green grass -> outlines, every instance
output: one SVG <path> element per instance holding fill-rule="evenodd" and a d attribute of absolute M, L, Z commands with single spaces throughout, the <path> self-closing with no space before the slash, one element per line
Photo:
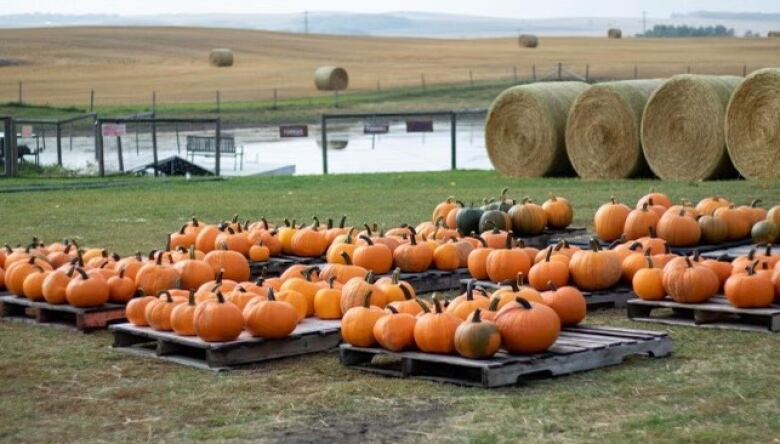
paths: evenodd
<path fill-rule="evenodd" d="M 402 111 L 425 111 L 487 108 L 500 91 L 509 86 L 507 82 L 490 82 L 471 85 L 436 85 L 425 88 L 400 88 L 369 92 L 353 92 L 342 94 L 339 98 L 339 107 L 334 107 L 333 95 L 323 94 L 315 97 L 280 99 L 274 108 L 273 100 L 221 103 L 220 114 L 216 114 L 216 103 L 189 103 L 175 104 L 157 103 L 158 116 L 183 118 L 192 117 L 215 117 L 219 115 L 226 127 L 297 122 L 317 122 L 323 113 Z M 10 115 L 19 118 L 57 118 L 89 111 L 84 109 L 26 105 L 9 103 L 0 105 L 0 116 Z M 123 116 L 150 111 L 151 104 L 128 106 L 98 106 L 95 110 L 100 116 Z"/>
<path fill-rule="evenodd" d="M 88 335 L 11 323 L 0 323 L 0 418 L 0 442 L 182 441 L 205 440 L 420 442 L 424 441 L 481 442 L 511 441 L 602 442 L 770 442 L 780 435 L 779 407 L 780 391 L 780 337 L 776 335 L 660 326 L 628 322 L 622 310 L 608 310 L 590 313 L 588 323 L 669 331 L 674 341 L 674 355 L 666 359 L 633 358 L 624 365 L 553 379 L 544 379 L 494 391 L 372 376 L 341 368 L 336 353 L 323 353 L 268 363 L 257 369 L 219 375 L 114 353 L 109 347 L 112 338 L 105 332 Z M 597 206 L 613 195 L 631 203 L 652 187 L 673 197 L 695 200 L 714 194 L 724 195 L 741 204 L 757 197 L 775 205 L 780 187 L 777 182 L 728 182 L 674 183 L 654 181 L 585 182 L 572 179 L 510 180 L 489 172 L 461 172 L 232 179 L 228 181 L 192 183 L 181 180 L 136 179 L 131 186 L 79 191 L 48 191 L 0 194 L 0 240 L 20 244 L 36 234 L 47 240 L 76 236 L 84 244 L 105 246 L 123 253 L 161 247 L 165 236 L 193 213 L 210 222 L 232 216 L 309 219 L 313 214 L 332 218 L 346 213 L 354 223 L 378 220 L 389 225 L 426 219 L 437 202 L 450 194 L 467 201 L 496 195 L 503 186 L 511 186 L 511 196 L 544 199 L 548 192 L 559 193 L 575 202 L 576 224 L 587 226 Z M 19 179 L 0 182 L 0 190 L 48 182 Z M 58 179 L 57 183 L 74 183 L 78 181 Z"/>

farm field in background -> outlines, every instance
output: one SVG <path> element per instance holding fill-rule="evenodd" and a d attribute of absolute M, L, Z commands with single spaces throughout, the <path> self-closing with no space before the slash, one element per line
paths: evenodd
<path fill-rule="evenodd" d="M 278 361 L 223 376 L 111 352 L 108 332 L 83 335 L 59 330 L 0 322 L 0 346 L 4 351 L 0 374 L 5 382 L 0 389 L 0 438 L 17 442 L 113 440 L 269 440 L 312 441 L 355 439 L 368 441 L 419 442 L 431 440 L 490 442 L 525 438 L 535 441 L 582 441 L 598 434 L 603 442 L 691 440 L 699 441 L 765 442 L 780 434 L 777 412 L 780 387 L 776 369 L 780 363 L 777 335 L 634 324 L 626 319 L 623 309 L 589 313 L 588 324 L 670 331 L 675 347 L 672 358 L 657 360 L 634 358 L 625 365 L 566 377 L 528 382 L 513 388 L 485 390 L 371 376 L 343 368 L 334 352 Z M 64 237 L 77 237 L 82 245 L 104 245 L 123 254 L 160 247 L 168 233 L 193 213 L 207 222 L 240 214 L 242 218 L 333 217 L 347 214 L 352 223 L 380 221 L 389 226 L 428 218 L 432 207 L 450 194 L 468 202 L 495 195 L 506 185 L 514 198 L 528 195 L 542 201 L 550 191 L 570 199 L 575 207 L 575 225 L 588 226 L 597 207 L 612 195 L 631 203 L 653 187 L 677 201 L 725 193 L 738 204 L 758 198 L 775 203 L 778 189 L 776 182 L 748 181 L 689 183 L 633 180 L 592 182 L 570 179 L 507 180 L 492 172 L 454 172 L 231 179 L 227 181 L 188 182 L 180 179 L 51 180 L 62 185 L 119 181 L 128 182 L 117 188 L 4 193 L 0 199 L 0 241 L 25 242 L 34 234 L 49 242 Z M 0 182 L 0 191 L 41 184 L 41 180 L 13 179 Z"/>
<path fill-rule="evenodd" d="M 530 78 L 533 63 L 540 77 L 550 72 L 559 61 L 581 74 L 589 63 L 591 78 L 631 78 L 636 64 L 641 78 L 660 77 L 681 73 L 690 65 L 694 72 L 741 75 L 743 64 L 750 70 L 780 64 L 780 39 L 669 39 L 543 38 L 538 49 L 519 49 L 514 38 L 455 40 L 319 36 L 239 30 L 184 28 L 73 28 L 0 30 L 0 39 L 4 42 L 0 57 L 21 64 L 2 68 L 3 80 L 0 84 L 0 101 L 16 101 L 19 80 L 24 82 L 24 100 L 32 104 L 88 105 L 90 89 L 95 89 L 98 105 L 149 104 L 152 91 L 157 91 L 159 103 L 183 103 L 214 102 L 216 90 L 221 90 L 223 102 L 269 100 L 277 87 L 281 98 L 324 95 L 315 91 L 312 78 L 316 66 L 338 63 L 350 72 L 350 90 L 376 90 L 378 81 L 382 89 L 421 86 L 423 73 L 427 85 L 468 83 L 470 69 L 476 82 L 513 79 L 513 66 L 517 67 L 520 78 Z M 229 47 L 235 51 L 236 65 L 231 68 L 213 68 L 208 65 L 208 51 L 216 47 Z"/>

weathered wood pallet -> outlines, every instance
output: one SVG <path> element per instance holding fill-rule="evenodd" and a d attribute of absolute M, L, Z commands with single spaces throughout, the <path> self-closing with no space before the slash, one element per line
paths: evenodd
<path fill-rule="evenodd" d="M 114 350 L 211 371 L 225 371 L 263 362 L 269 360 L 324 351 L 335 347 L 341 342 L 340 321 L 330 321 L 308 318 L 301 322 L 288 338 L 276 340 L 266 340 L 253 337 L 244 331 L 236 341 L 217 343 L 208 343 L 196 337 L 183 337 L 170 332 L 160 332 L 147 327 L 139 327 L 129 324 L 112 325 L 110 329 L 114 337 Z"/>
<path fill-rule="evenodd" d="M 723 260 L 732 261 L 741 256 L 745 256 L 749 254 L 750 250 L 754 248 L 763 253 L 764 245 L 754 245 L 749 244 L 745 245 L 711 251 L 702 253 L 701 256 L 710 259 L 721 259 Z M 777 249 L 773 247 L 773 252 Z M 777 254 L 778 250 L 773 254 Z"/>
<path fill-rule="evenodd" d="M 293 256 L 279 256 L 277 257 L 271 257 L 267 262 L 250 262 L 250 270 L 252 279 L 259 278 L 265 269 L 265 276 L 279 276 L 288 268 L 294 265 L 314 265 L 324 263 L 324 258 L 313 258 Z"/>
<path fill-rule="evenodd" d="M 609 290 L 592 292 L 586 291 L 581 291 L 587 302 L 587 306 L 589 310 L 604 308 L 624 308 L 628 300 L 635 297 L 628 286 L 619 285 L 614 288 Z M 498 289 L 501 285 L 488 281 L 477 281 L 476 285 L 480 286 L 491 291 Z M 461 291 L 465 293 L 468 282 L 472 279 L 462 279 L 460 287 Z"/>
<path fill-rule="evenodd" d="M 557 243 L 561 240 L 565 239 L 567 240 L 581 237 L 587 233 L 586 227 L 568 227 L 560 230 L 552 230 L 546 229 L 542 234 L 535 236 L 521 236 L 517 239 L 522 239 L 526 246 L 542 249 L 553 243 Z"/>
<path fill-rule="evenodd" d="M 487 388 L 511 385 L 528 380 L 565 375 L 620 364 L 629 356 L 644 355 L 658 358 L 668 356 L 672 353 L 672 341 L 666 333 L 603 327 L 577 326 L 564 329 L 555 344 L 546 353 L 523 356 L 500 352 L 492 359 L 478 360 L 446 355 L 438 355 L 413 351 L 395 353 L 381 348 L 362 348 L 343 343 L 340 347 L 340 360 L 345 367 L 392 377 L 413 378 Z"/>
<path fill-rule="evenodd" d="M 125 305 L 119 304 L 106 304 L 100 307 L 84 308 L 79 308 L 67 305 L 53 305 L 43 302 L 34 302 L 25 298 L 10 295 L 0 297 L 0 317 L 4 320 L 13 320 L 44 325 L 65 326 L 84 332 L 100 329 L 105 329 L 109 324 L 126 321 Z"/>
<path fill-rule="evenodd" d="M 768 308 L 741 309 L 733 307 L 723 296 L 718 296 L 705 303 L 697 304 L 685 304 L 676 302 L 668 298 L 660 301 L 647 301 L 639 299 L 633 299 L 627 303 L 627 316 L 634 321 L 650 322 L 671 325 L 693 326 L 697 327 L 723 329 L 765 332 L 780 332 L 780 305 L 776 304 Z"/>
<path fill-rule="evenodd" d="M 419 294 L 443 291 L 457 290 L 461 285 L 461 281 L 470 276 L 468 269 L 464 268 L 453 271 L 429 270 L 422 273 L 401 273 L 399 279 L 407 282 L 414 288 L 415 292 Z M 389 277 L 392 275 L 386 275 L 385 277 Z"/>
<path fill-rule="evenodd" d="M 736 241 L 715 245 L 700 245 L 692 247 L 671 247 L 670 249 L 674 254 L 681 255 L 690 255 L 697 251 L 703 254 L 710 252 L 725 250 L 747 246 L 749 250 L 751 242 L 749 238 L 744 240 Z M 566 239 L 569 244 L 581 247 L 587 247 L 594 234 L 589 233 L 582 235 L 576 236 Z M 600 241 L 600 246 L 605 247 L 610 244 L 606 242 Z M 561 239 L 554 239 L 549 244 L 555 244 Z"/>

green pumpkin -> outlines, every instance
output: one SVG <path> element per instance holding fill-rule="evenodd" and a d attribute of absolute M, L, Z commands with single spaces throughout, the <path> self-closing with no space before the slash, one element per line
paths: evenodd
<path fill-rule="evenodd" d="M 479 225 L 479 231 L 480 233 L 491 230 L 495 228 L 508 231 L 511 230 L 511 222 L 507 214 L 499 210 L 489 210 L 484 212 L 480 218 Z"/>
<path fill-rule="evenodd" d="M 457 351 L 461 356 L 472 359 L 488 359 L 495 355 L 499 348 L 501 343 L 501 337 L 497 327 L 493 322 L 481 322 L 480 316 L 481 310 L 477 309 L 469 320 L 460 324 L 455 333 L 454 340 L 454 344 Z"/>
<path fill-rule="evenodd" d="M 508 211 L 508 215 L 512 222 L 512 226 L 516 236 L 532 236 L 541 234 L 544 230 L 547 224 L 547 218 L 546 213 L 541 206 L 534 204 L 531 200 L 525 199 L 522 204 L 515 205 Z"/>
<path fill-rule="evenodd" d="M 767 220 L 756 223 L 751 230 L 751 236 L 755 244 L 756 243 L 765 243 L 769 244 L 774 243 L 778 240 L 778 236 L 780 232 L 776 224 Z"/>
<path fill-rule="evenodd" d="M 466 236 L 470 235 L 472 232 L 479 233 L 479 227 L 480 219 L 484 212 L 482 209 L 471 207 L 465 207 L 458 212 L 456 219 L 456 226 L 459 232 Z"/>

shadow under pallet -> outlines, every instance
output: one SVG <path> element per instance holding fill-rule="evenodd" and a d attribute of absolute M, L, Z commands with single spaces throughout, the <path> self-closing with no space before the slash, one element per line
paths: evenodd
<path fill-rule="evenodd" d="M 261 276 L 264 271 L 267 277 L 279 276 L 290 267 L 294 265 L 317 265 L 325 262 L 324 258 L 315 258 L 292 256 L 278 256 L 276 257 L 271 257 L 268 261 L 262 262 L 250 262 L 250 270 L 251 278 L 255 279 Z"/>
<path fill-rule="evenodd" d="M 534 236 L 519 236 L 517 240 L 522 240 L 526 246 L 542 249 L 552 243 L 556 243 L 564 239 L 566 240 L 579 238 L 587 234 L 586 228 L 582 227 L 569 227 L 559 230 L 552 230 L 546 229 L 542 234 Z"/>
<path fill-rule="evenodd" d="M 411 351 L 394 353 L 380 348 L 362 348 L 343 343 L 340 347 L 340 358 L 343 365 L 353 369 L 392 377 L 411 378 L 487 388 L 506 386 L 529 380 L 559 376 L 620 364 L 630 356 L 643 355 L 657 358 L 669 356 L 672 352 L 672 341 L 666 333 L 603 327 L 579 326 L 565 328 L 554 345 L 546 353 L 521 356 L 500 352 L 491 359 L 479 360 Z"/>
<path fill-rule="evenodd" d="M 274 359 L 319 352 L 334 348 L 341 342 L 340 320 L 331 321 L 309 318 L 303 320 L 289 336 L 283 339 L 269 340 L 253 337 L 245 331 L 235 341 L 215 343 L 206 342 L 197 337 L 179 336 L 172 332 L 162 332 L 146 327 L 140 327 L 129 324 L 112 325 L 110 328 L 114 338 L 113 348 L 121 352 L 146 357 L 196 368 L 220 372 L 244 367 Z"/>
<path fill-rule="evenodd" d="M 748 250 L 752 242 L 750 238 L 738 241 L 734 241 L 716 245 L 699 245 L 691 247 L 670 247 L 671 252 L 678 255 L 691 255 L 697 250 L 702 254 L 710 252 L 718 251 L 747 246 Z M 571 237 L 564 239 L 570 244 L 582 248 L 589 246 L 590 239 L 596 235 L 589 233 Z M 552 238 L 550 244 L 555 244 L 564 238 Z M 610 243 L 600 241 L 601 247 L 606 247 Z"/>
<path fill-rule="evenodd" d="M 629 300 L 635 297 L 629 287 L 621 285 L 609 290 L 589 292 L 590 291 L 581 291 L 587 302 L 587 307 L 589 310 L 603 308 L 623 308 Z M 489 281 L 477 281 L 476 285 L 484 288 L 487 290 L 494 291 L 501 287 L 500 285 Z M 461 292 L 465 292 L 468 284 L 471 279 L 463 279 L 460 283 Z"/>
<path fill-rule="evenodd" d="M 109 324 L 126 321 L 125 304 L 107 304 L 97 307 L 79 308 L 68 305 L 54 305 L 43 302 L 36 302 L 12 295 L 0 296 L 0 320 L 21 321 L 27 323 L 51 326 L 63 326 L 85 332 L 101 329 L 105 329 Z"/>
<path fill-rule="evenodd" d="M 627 311 L 628 318 L 635 321 L 648 322 L 670 325 L 676 325 L 709 328 L 775 333 L 780 332 L 780 305 L 775 304 L 768 308 L 762 308 L 742 309 L 734 307 L 722 296 L 718 296 L 705 303 L 695 304 L 687 304 L 676 302 L 668 298 L 660 301 L 647 301 L 639 299 L 634 299 L 628 302 Z"/>

